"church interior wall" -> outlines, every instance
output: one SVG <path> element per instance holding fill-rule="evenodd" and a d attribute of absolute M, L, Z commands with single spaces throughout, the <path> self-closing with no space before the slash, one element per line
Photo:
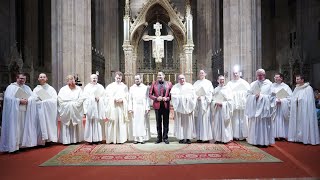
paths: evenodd
<path fill-rule="evenodd" d="M 262 34 L 262 68 L 266 69 L 267 76 L 272 82 L 273 80 L 273 76 L 276 71 L 278 71 L 279 67 L 279 66 L 276 62 L 276 50 L 277 42 L 275 38 L 272 37 L 274 37 L 275 27 L 274 21 L 275 15 L 275 0 L 262 0 L 261 3 L 261 14 L 262 28 L 261 36 Z"/>
<path fill-rule="evenodd" d="M 132 18 L 135 18 L 138 14 L 143 6 L 145 4 L 149 1 L 147 0 L 131 0 L 130 3 L 131 14 Z M 170 0 L 170 1 L 180 14 L 183 18 L 185 15 L 185 1 L 179 0 Z M 120 6 L 123 7 L 125 6 Z"/>
<path fill-rule="evenodd" d="M 291 76 L 286 70 L 290 69 L 290 62 L 300 58 L 307 67 L 301 68 L 302 72 L 308 74 L 309 80 L 314 87 L 320 88 L 320 80 L 317 75 L 320 70 L 320 2 L 317 0 L 285 0 L 281 1 L 273 0 L 261 0 L 261 11 L 262 31 L 261 35 L 262 43 L 262 68 L 267 69 L 267 77 L 272 81 L 275 72 L 283 72 L 287 76 Z M 33 88 L 37 83 L 37 77 L 40 72 L 46 72 L 49 78 L 49 83 L 52 83 L 52 60 L 53 56 L 52 45 L 52 23 L 51 0 L 42 1 L 40 0 L 18 0 L 14 1 L 0 1 L 0 23 L 1 27 L 0 32 L 0 91 L 3 91 L 9 83 L 16 80 L 10 76 L 10 58 L 11 48 L 16 44 L 19 52 L 23 60 L 23 66 L 22 71 L 28 73 L 30 78 L 27 83 Z M 95 23 L 92 48 L 97 50 L 103 56 L 105 66 L 101 77 L 106 85 L 113 81 L 114 72 L 119 70 L 124 72 L 124 54 L 122 45 L 123 41 L 123 21 L 125 0 L 111 0 L 107 1 L 101 0 L 92 0 L 96 5 Z M 221 0 L 192 0 L 193 30 L 193 40 L 195 45 L 193 53 L 193 82 L 197 79 L 198 70 L 203 68 L 207 70 L 208 79 L 214 81 L 213 75 L 217 68 L 212 66 L 212 58 L 217 50 L 223 49 L 223 24 L 222 26 L 223 19 L 219 16 L 224 8 L 220 5 L 225 1 Z M 131 0 L 130 2 L 132 17 L 136 16 L 139 11 L 148 0 Z M 185 1 L 177 0 L 171 0 L 181 17 L 185 15 Z M 92 72 L 101 71 L 92 64 Z M 22 13 L 15 12 L 18 4 Z M 294 83 L 292 76 L 289 83 Z M 16 21 L 20 19 L 20 24 Z"/>
<path fill-rule="evenodd" d="M 124 39 L 123 38 L 123 19 L 125 12 L 125 8 L 124 10 L 125 4 L 125 0 L 120 0 L 118 4 L 118 12 L 120 12 L 117 19 L 119 23 L 117 27 L 118 27 L 118 32 L 117 39 L 118 37 L 118 42 L 117 46 L 119 51 L 116 52 L 120 52 L 118 54 L 118 58 L 114 60 L 117 62 L 117 70 L 120 70 L 123 74 L 125 71 L 124 67 L 125 65 L 125 58 L 124 54 L 123 47 L 122 47 Z M 116 69 L 113 69 L 112 72 L 113 76 L 114 74 Z M 112 79 L 113 81 L 115 80 L 113 79 Z M 123 79 L 125 79 L 124 77 Z"/>
<path fill-rule="evenodd" d="M 91 0 L 91 29 L 92 35 L 91 33 L 92 51 L 92 73 L 94 73 L 98 74 L 98 82 L 103 85 L 105 85 L 106 67 L 106 61 L 105 57 L 107 52 L 105 52 L 105 34 L 106 24 L 105 19 L 106 15 L 104 14 L 106 9 L 106 2 L 102 0 Z M 89 77 L 86 78 L 89 79 Z"/>
<path fill-rule="evenodd" d="M 1 39 L 0 48 L 0 64 L 1 68 L 0 77 L 0 91 L 4 91 L 8 84 L 15 81 L 14 74 L 10 68 L 10 62 L 14 61 L 14 58 L 10 58 L 13 48 L 16 48 L 23 62 L 22 67 L 19 71 L 25 72 L 29 78 L 26 83 L 32 87 L 32 88 L 36 86 L 37 82 L 37 76 L 39 72 L 46 72 L 50 77 L 51 69 L 51 20 L 50 1 L 31 0 L 27 2 L 24 0 L 19 0 L 15 1 L 1 1 L 1 31 L 0 35 Z M 51 81 L 49 78 L 49 84 Z"/>
<path fill-rule="evenodd" d="M 198 70 L 203 69 L 207 72 L 207 78 L 211 80 L 212 80 L 212 72 L 211 61 L 214 49 L 213 45 L 214 38 L 215 40 L 213 29 L 214 29 L 215 21 L 215 9 L 212 8 L 214 2 L 209 0 L 204 0 L 202 1 L 197 1 L 197 6 L 196 17 L 193 18 L 197 19 L 194 21 L 195 25 L 195 37 L 195 50 L 194 52 L 196 57 Z M 198 71 L 193 73 L 198 74 Z"/>
<path fill-rule="evenodd" d="M 29 3 L 24 2 L 24 11 L 23 18 L 24 22 L 25 22 L 23 27 L 24 31 L 23 31 L 25 39 L 24 40 L 24 47 L 23 45 L 24 56 L 23 61 L 24 59 L 23 70 L 24 72 L 28 73 L 30 77 L 27 81 L 31 87 L 32 89 L 35 85 L 34 82 L 35 82 L 37 74 L 35 72 L 36 66 L 40 65 L 39 64 L 39 37 L 39 24 L 38 20 L 39 18 L 38 9 L 39 11 L 38 4 L 39 6 L 38 0 L 31 0 L 27 2 Z"/>
<path fill-rule="evenodd" d="M 15 10 L 12 6 L 15 4 L 10 1 L 0 1 L 0 27 L 1 25 L 0 32 L 0 92 L 3 92 L 10 81 L 9 68 L 9 64 L 10 58 L 9 60 L 10 53 L 10 49 L 14 44 L 13 38 L 15 37 L 15 32 L 16 31 L 12 30 L 12 26 L 16 26 L 15 25 L 14 21 L 11 20 L 11 13 L 15 14 Z"/>
<path fill-rule="evenodd" d="M 283 73 L 285 76 L 285 81 L 292 86 L 295 84 L 294 74 L 297 74 L 293 64 L 301 60 L 304 65 L 299 73 L 305 74 L 308 82 L 309 81 L 317 87 L 317 78 L 312 71 L 317 69 L 316 63 L 319 63 L 320 52 L 319 41 L 317 37 L 318 25 L 319 19 L 320 5 L 319 1 L 313 0 L 302 1 L 298 0 L 274 1 L 262 0 L 262 47 L 262 55 L 263 59 L 262 67 L 267 70 L 267 77 L 272 81 L 274 73 L 279 72 Z M 293 74 L 289 74 L 291 70 Z"/>
<path fill-rule="evenodd" d="M 207 74 L 206 78 L 212 81 L 215 81 L 217 77 L 219 67 L 213 65 L 212 59 L 214 54 L 221 50 L 222 50 L 221 44 L 222 34 L 223 33 L 220 24 L 221 20 L 222 22 L 221 13 L 222 9 L 221 9 L 219 4 L 223 2 L 219 0 L 205 0 L 201 1 L 197 1 L 194 25 L 195 28 L 194 33 L 195 41 L 194 39 L 195 47 L 195 58 L 197 62 L 197 71 L 193 73 L 197 75 L 199 70 L 202 69 L 206 70 Z M 220 68 L 219 73 L 224 71 Z"/>
<path fill-rule="evenodd" d="M 311 85 L 315 88 L 320 88 L 319 73 L 314 73 L 320 71 L 319 62 L 320 64 L 320 5 L 320 1 L 316 0 L 309 0 L 305 1 L 301 0 L 297 0 L 297 14 L 296 12 L 297 20 L 297 30 L 299 39 L 301 39 L 301 42 L 298 41 L 298 45 L 301 44 L 301 57 L 303 62 L 308 65 L 306 71 L 309 75 L 308 81 L 310 81 Z"/>

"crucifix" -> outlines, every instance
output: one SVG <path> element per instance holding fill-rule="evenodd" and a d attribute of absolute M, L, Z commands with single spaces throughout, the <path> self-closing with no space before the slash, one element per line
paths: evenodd
<path fill-rule="evenodd" d="M 154 59 L 155 57 L 156 66 L 157 66 L 162 63 L 162 58 L 164 58 L 164 40 L 171 41 L 175 38 L 171 35 L 169 35 L 161 36 L 161 32 L 160 29 L 162 29 L 162 23 L 161 25 L 158 21 L 153 27 L 156 31 L 155 32 L 155 36 L 144 35 L 142 38 L 145 42 L 146 41 L 152 40 L 152 55 Z"/>

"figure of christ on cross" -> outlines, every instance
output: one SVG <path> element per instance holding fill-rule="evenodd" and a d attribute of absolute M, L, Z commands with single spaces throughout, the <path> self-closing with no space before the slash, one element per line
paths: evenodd
<path fill-rule="evenodd" d="M 156 30 L 155 35 L 155 36 L 144 35 L 142 38 L 145 42 L 146 41 L 152 40 L 152 50 L 153 58 L 155 58 L 155 62 L 157 63 L 161 63 L 162 62 L 162 58 L 164 58 L 164 40 L 171 41 L 175 38 L 171 35 L 161 36 L 160 28 L 161 29 L 162 29 L 162 25 L 158 22 L 157 23 L 153 25 L 155 26 L 153 28 Z"/>

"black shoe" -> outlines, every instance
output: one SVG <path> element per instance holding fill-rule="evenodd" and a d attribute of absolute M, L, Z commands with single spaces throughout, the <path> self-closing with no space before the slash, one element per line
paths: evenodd
<path fill-rule="evenodd" d="M 166 139 L 164 140 L 165 144 L 169 144 L 169 143 L 168 139 Z"/>
<path fill-rule="evenodd" d="M 162 142 L 160 139 L 157 139 L 155 143 L 156 144 L 158 144 Z"/>
<path fill-rule="evenodd" d="M 133 144 L 138 144 L 138 142 L 136 141 L 134 141 Z"/>
<path fill-rule="evenodd" d="M 191 140 L 189 139 L 187 139 L 186 142 L 186 144 L 191 144 Z"/>
<path fill-rule="evenodd" d="M 207 141 L 203 141 L 202 143 L 210 143 L 210 141 L 208 139 Z"/>
<path fill-rule="evenodd" d="M 139 143 L 144 144 L 146 143 L 143 141 Z"/>
<path fill-rule="evenodd" d="M 182 140 L 179 140 L 179 144 L 183 144 L 184 142 L 183 138 Z"/>
<path fill-rule="evenodd" d="M 195 141 L 198 143 L 202 143 L 204 141 L 200 140 Z"/>

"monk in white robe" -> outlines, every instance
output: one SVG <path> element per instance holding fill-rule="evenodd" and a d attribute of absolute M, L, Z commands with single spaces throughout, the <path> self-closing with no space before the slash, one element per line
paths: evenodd
<path fill-rule="evenodd" d="M 128 107 L 129 117 L 131 117 L 130 122 L 130 130 L 134 139 L 134 144 L 140 143 L 143 144 L 150 139 L 150 125 L 148 115 L 150 108 L 149 100 L 148 87 L 142 83 L 142 79 L 140 75 L 136 75 L 135 78 L 135 84 L 130 87 L 129 94 Z"/>
<path fill-rule="evenodd" d="M 288 85 L 283 82 L 283 76 L 281 73 L 277 73 L 274 78 L 276 82 L 272 84 L 271 88 L 271 92 L 277 94 L 278 94 L 275 99 L 275 101 L 270 105 L 274 108 L 273 117 L 272 115 L 273 125 L 273 129 L 274 137 L 278 139 L 287 139 L 288 135 L 289 118 L 290 108 L 290 101 L 292 93 L 292 91 Z M 285 95 L 285 94 L 287 94 L 287 97 L 281 97 Z M 286 93 L 281 93 L 285 91 Z"/>
<path fill-rule="evenodd" d="M 90 75 L 91 82 L 86 85 L 83 92 L 85 98 L 86 98 L 83 105 L 84 109 L 84 113 L 86 117 L 86 120 L 84 132 L 84 139 L 86 142 L 93 143 L 98 143 L 102 141 L 103 139 L 103 133 L 101 124 L 104 123 L 105 115 L 105 108 L 103 98 L 105 94 L 105 90 L 103 86 L 102 85 L 98 83 L 98 76 L 95 74 Z"/>
<path fill-rule="evenodd" d="M 106 137 L 106 143 L 116 143 L 121 144 L 127 141 L 128 137 L 127 127 L 128 119 L 128 88 L 125 84 L 121 82 L 122 80 L 122 73 L 120 72 L 116 72 L 115 81 L 107 86 L 106 89 L 106 106 L 107 104 L 106 113 L 106 118 L 108 119 L 105 125 Z"/>
<path fill-rule="evenodd" d="M 245 114 L 245 107 L 246 103 L 247 93 L 250 88 L 250 86 L 248 82 L 240 77 L 240 73 L 239 70 L 234 69 L 233 74 L 233 79 L 226 84 L 228 85 L 231 89 L 233 93 L 233 107 L 232 120 L 232 124 L 233 138 L 236 140 L 242 140 L 248 137 L 248 119 L 246 115 Z"/>
<path fill-rule="evenodd" d="M 37 134 L 36 127 L 37 129 L 36 116 L 36 98 L 33 93 L 29 86 L 25 85 L 26 80 L 26 76 L 21 73 L 16 76 L 16 82 L 9 85 L 6 89 L 4 95 L 4 99 L 2 119 L 1 137 L 0 144 L 0 152 L 13 152 L 18 150 L 22 147 L 32 147 L 37 145 Z"/>
<path fill-rule="evenodd" d="M 83 140 L 83 121 L 82 123 L 83 115 L 83 104 L 84 98 L 82 95 L 82 89 L 75 84 L 74 76 L 68 74 L 67 78 L 67 85 L 61 88 L 58 94 L 58 109 L 61 121 L 59 141 L 63 144 L 68 144 L 80 142 Z"/>
<path fill-rule="evenodd" d="M 219 86 L 214 89 L 213 99 L 211 105 L 213 118 L 213 136 L 214 140 L 218 143 L 227 143 L 233 140 L 232 126 L 231 117 L 233 109 L 231 108 L 233 107 L 232 102 L 232 92 L 230 87 L 224 84 L 225 80 L 224 76 L 220 75 L 218 79 Z"/>
<path fill-rule="evenodd" d="M 196 97 L 195 90 L 192 84 L 185 82 L 185 76 L 181 74 L 181 75 L 178 76 L 179 83 L 178 83 L 172 87 L 171 92 L 171 96 L 174 112 L 174 134 L 177 139 L 179 139 L 179 143 L 190 144 L 191 144 L 191 139 L 195 138 L 196 137 L 194 117 L 194 112 L 196 104 Z"/>
<path fill-rule="evenodd" d="M 57 93 L 55 89 L 47 83 L 48 78 L 47 78 L 46 74 L 42 73 L 40 73 L 38 78 L 39 84 L 34 88 L 33 92 L 38 96 L 37 107 L 37 111 L 38 133 L 38 144 L 43 145 L 47 142 L 57 142 L 58 140 L 57 119 Z"/>
<path fill-rule="evenodd" d="M 297 142 L 301 142 L 304 144 L 310 144 L 315 145 L 319 144 L 319 130 L 316 113 L 315 101 L 312 87 L 307 83 L 305 83 L 303 75 L 296 75 L 296 81 L 297 85 L 293 92 L 291 99 L 291 105 L 289 123 L 288 141 Z"/>
<path fill-rule="evenodd" d="M 212 99 L 212 95 L 214 90 L 213 87 L 212 82 L 206 79 L 206 73 L 204 70 L 200 70 L 199 73 L 199 80 L 196 81 L 193 85 L 195 89 L 197 97 L 197 101 L 195 111 L 195 116 L 196 132 L 196 136 L 197 142 L 208 142 L 213 139 L 212 127 L 211 118 L 211 106 L 210 106 Z"/>
<path fill-rule="evenodd" d="M 275 143 L 273 132 L 271 116 L 272 115 L 271 104 L 275 95 L 271 93 L 271 88 L 272 82 L 265 78 L 265 70 L 261 69 L 256 70 L 257 80 L 250 84 L 250 89 L 248 93 L 246 108 L 245 112 L 249 119 L 249 128 L 247 142 L 250 144 L 260 146 L 268 146 Z"/>

